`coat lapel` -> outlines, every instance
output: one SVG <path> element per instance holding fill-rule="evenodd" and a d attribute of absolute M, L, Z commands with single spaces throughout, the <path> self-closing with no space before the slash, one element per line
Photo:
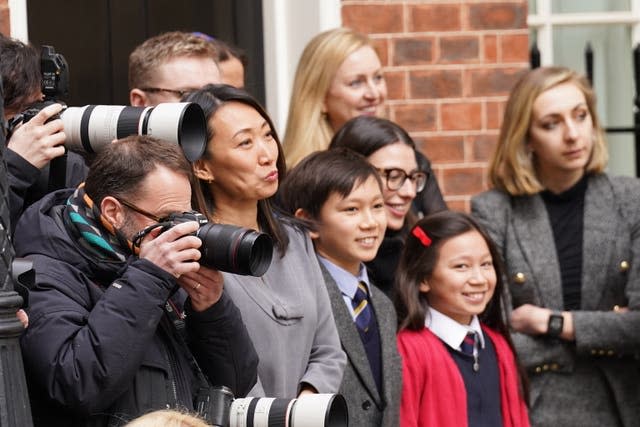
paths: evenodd
<path fill-rule="evenodd" d="M 607 282 L 607 275 L 610 271 L 609 263 L 612 258 L 612 252 L 616 237 L 616 230 L 619 226 L 618 213 L 613 209 L 616 205 L 611 184 L 605 176 L 601 175 L 590 178 L 585 197 L 583 237 L 582 284 L 581 309 L 597 309 L 605 287 L 601 285 Z"/>
<path fill-rule="evenodd" d="M 375 402 L 379 407 L 382 403 L 371 370 L 364 346 L 361 339 L 354 322 L 346 306 L 341 292 L 333 278 L 327 270 L 320 264 L 329 295 L 336 324 L 339 334 L 341 343 L 350 363 L 370 395 Z"/>
<path fill-rule="evenodd" d="M 543 201 L 539 195 L 534 196 L 518 197 L 513 198 L 513 225 L 517 241 L 527 262 L 530 266 L 534 281 L 539 291 L 539 297 L 545 307 L 560 309 L 564 306 L 563 300 L 560 271 L 553 234 L 546 209 Z"/>

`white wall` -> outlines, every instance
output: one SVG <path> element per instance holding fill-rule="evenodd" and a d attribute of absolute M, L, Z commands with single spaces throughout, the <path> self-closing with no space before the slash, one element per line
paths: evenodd
<path fill-rule="evenodd" d="M 282 137 L 285 128 L 291 89 L 297 63 L 302 51 L 309 40 L 321 31 L 341 26 L 340 7 L 340 0 L 263 0 L 264 53 L 265 65 L 266 107 L 278 130 L 278 134 Z"/>

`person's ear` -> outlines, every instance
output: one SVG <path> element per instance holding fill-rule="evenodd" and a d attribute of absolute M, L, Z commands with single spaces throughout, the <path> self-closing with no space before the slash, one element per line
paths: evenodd
<path fill-rule="evenodd" d="M 115 198 L 111 196 L 106 196 L 102 201 L 100 205 L 101 212 L 104 217 L 116 228 L 121 228 L 125 221 L 125 215 L 123 205 Z"/>
<path fill-rule="evenodd" d="M 150 101 L 146 93 L 140 89 L 135 88 L 130 91 L 129 97 L 130 99 L 130 106 L 145 106 L 150 105 Z"/>
<path fill-rule="evenodd" d="M 309 221 L 313 220 L 312 219 L 308 212 L 302 208 L 298 208 L 293 215 L 297 218 Z M 319 234 L 317 231 L 309 230 L 308 232 L 310 237 L 312 240 L 317 239 L 319 238 Z"/>
<path fill-rule="evenodd" d="M 209 183 L 213 182 L 215 179 L 210 162 L 204 161 L 200 159 L 193 164 L 193 168 L 194 174 L 198 179 L 205 181 Z"/>
<path fill-rule="evenodd" d="M 427 293 L 430 291 L 430 287 L 427 280 L 426 279 L 422 281 L 419 286 L 419 291 L 423 293 Z"/>

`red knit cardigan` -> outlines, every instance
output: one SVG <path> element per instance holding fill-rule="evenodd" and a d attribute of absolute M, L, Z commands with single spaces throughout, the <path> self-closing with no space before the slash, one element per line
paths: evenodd
<path fill-rule="evenodd" d="M 466 391 L 462 377 L 456 364 L 443 342 L 428 329 L 424 328 L 420 331 L 402 330 L 398 335 L 398 348 L 402 357 L 403 371 L 403 386 L 400 415 L 401 427 L 468 427 Z M 528 413 L 523 397 L 520 392 L 520 385 L 518 373 L 513 353 L 502 335 L 483 325 L 483 331 L 491 340 L 496 350 L 500 379 L 500 392 L 503 427 L 529 427 Z"/>

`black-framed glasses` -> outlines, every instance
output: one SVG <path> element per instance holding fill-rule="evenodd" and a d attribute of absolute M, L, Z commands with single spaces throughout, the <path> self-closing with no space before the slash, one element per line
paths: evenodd
<path fill-rule="evenodd" d="M 163 218 L 153 214 L 136 206 L 133 204 L 123 199 L 117 199 L 121 204 L 134 211 L 152 220 L 157 223 L 162 222 Z"/>
<path fill-rule="evenodd" d="M 385 179 L 387 188 L 392 191 L 399 190 L 409 178 L 416 192 L 422 191 L 425 187 L 428 178 L 428 174 L 422 171 L 417 171 L 407 174 L 404 170 L 397 168 L 391 168 L 387 169 L 378 169 L 378 171 Z"/>
<path fill-rule="evenodd" d="M 181 98 L 186 94 L 190 93 L 198 89 L 183 89 L 185 90 L 173 89 L 160 88 L 152 87 L 148 87 L 146 88 L 141 88 L 142 91 L 152 93 L 165 92 L 173 94 Z"/>

